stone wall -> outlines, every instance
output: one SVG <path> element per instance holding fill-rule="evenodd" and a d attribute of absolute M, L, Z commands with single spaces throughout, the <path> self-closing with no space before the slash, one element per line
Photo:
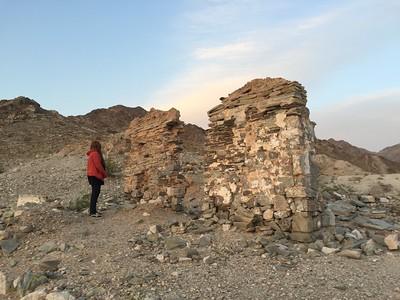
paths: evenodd
<path fill-rule="evenodd" d="M 153 109 L 141 118 L 134 119 L 122 137 L 128 145 L 124 168 L 124 191 L 134 199 L 143 202 L 161 203 L 167 206 L 171 206 L 176 210 L 186 209 L 187 211 L 196 213 L 199 209 L 199 193 L 203 193 L 203 171 L 202 166 L 204 151 L 204 130 L 196 126 L 186 125 L 180 120 L 180 113 L 175 109 L 163 111 Z M 191 137 L 190 142 L 187 136 Z"/>
<path fill-rule="evenodd" d="M 312 234 L 319 228 L 319 209 L 316 197 L 316 172 L 312 164 L 315 137 L 312 123 L 309 119 L 309 112 L 306 106 L 306 92 L 300 84 L 279 78 L 255 79 L 225 98 L 221 98 L 222 103 L 209 111 L 210 128 L 207 134 L 207 165 L 205 190 L 209 197 L 203 207 L 203 215 L 207 218 L 216 217 L 220 223 L 231 223 L 237 227 L 250 231 L 257 229 L 272 233 L 278 230 L 291 233 L 294 240 L 307 241 L 312 239 Z"/>

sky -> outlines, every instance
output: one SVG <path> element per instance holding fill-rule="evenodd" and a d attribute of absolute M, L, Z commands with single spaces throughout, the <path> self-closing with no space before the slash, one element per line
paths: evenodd
<path fill-rule="evenodd" d="M 219 104 L 219 98 L 227 95 L 254 78 L 280 77 L 301 82 L 308 92 L 308 106 L 311 111 L 311 119 L 317 123 L 316 132 L 318 138 L 335 138 L 374 151 L 400 142 L 400 1 L 396 0 L 209 0 L 118 0 L 114 1 L 92 0 L 0 0 L 0 99 L 9 99 L 22 95 L 34 99 L 47 109 L 57 110 L 64 115 L 84 114 L 94 109 L 118 104 L 166 109 L 173 107 L 179 109 L 183 120 L 206 128 L 208 124 L 207 111 Z"/>

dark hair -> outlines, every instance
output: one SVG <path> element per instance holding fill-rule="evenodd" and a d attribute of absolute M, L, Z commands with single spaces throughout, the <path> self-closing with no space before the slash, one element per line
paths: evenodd
<path fill-rule="evenodd" d="M 90 146 L 90 150 L 91 150 L 95 151 L 99 153 L 101 158 L 101 162 L 104 169 L 106 168 L 105 162 L 103 156 L 101 149 L 101 143 L 96 140 L 92 141 L 92 142 Z"/>

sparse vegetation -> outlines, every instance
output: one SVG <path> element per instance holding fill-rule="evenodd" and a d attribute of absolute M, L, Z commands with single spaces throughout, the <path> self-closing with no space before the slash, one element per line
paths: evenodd
<path fill-rule="evenodd" d="M 82 211 L 90 206 L 90 194 L 84 194 L 75 199 L 70 201 L 68 207 L 69 209 L 77 211 Z"/>
<path fill-rule="evenodd" d="M 109 158 L 105 158 L 105 162 L 107 174 L 111 177 L 116 177 L 120 175 L 122 170 L 121 171 L 121 167 L 117 162 L 112 159 L 108 157 Z"/>

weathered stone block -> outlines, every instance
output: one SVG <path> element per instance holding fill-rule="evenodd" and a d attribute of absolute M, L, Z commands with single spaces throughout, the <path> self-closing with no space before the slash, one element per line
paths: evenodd
<path fill-rule="evenodd" d="M 297 213 L 293 215 L 292 220 L 292 231 L 297 232 L 302 232 L 309 233 L 314 231 L 318 229 L 316 222 L 316 220 L 311 213 L 306 213 L 302 212 L 304 213 Z"/>
<path fill-rule="evenodd" d="M 281 195 L 275 195 L 272 197 L 272 201 L 274 206 L 274 210 L 279 211 L 285 211 L 289 210 L 289 208 L 288 199 L 285 197 Z"/>

